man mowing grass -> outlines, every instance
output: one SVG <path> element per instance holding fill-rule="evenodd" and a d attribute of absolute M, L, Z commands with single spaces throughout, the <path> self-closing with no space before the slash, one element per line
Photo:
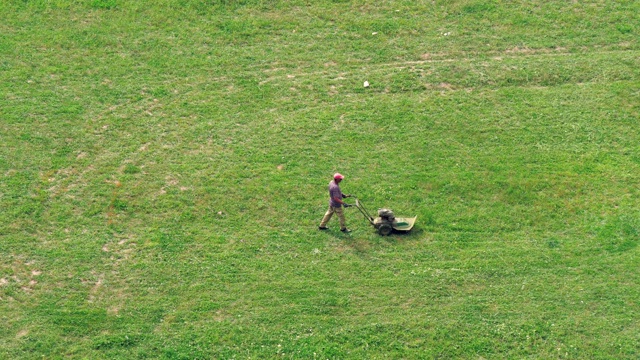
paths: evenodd
<path fill-rule="evenodd" d="M 340 223 L 341 231 L 347 233 L 351 231 L 346 228 L 346 223 L 342 206 L 346 207 L 351 206 L 342 200 L 343 199 L 352 196 L 343 194 L 338 184 L 345 178 L 341 173 L 335 173 L 333 179 L 329 184 L 329 194 L 330 198 L 329 203 L 329 208 L 325 214 L 319 226 L 319 230 L 327 230 L 326 226 L 334 213 L 337 214 Z"/>

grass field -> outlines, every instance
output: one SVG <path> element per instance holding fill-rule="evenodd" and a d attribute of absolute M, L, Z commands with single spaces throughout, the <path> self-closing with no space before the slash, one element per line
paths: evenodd
<path fill-rule="evenodd" d="M 9 0 L 0 2 L 0 324 L 0 359 L 273 358 L 300 359 L 638 359 L 640 355 L 640 276 L 638 271 L 640 231 L 640 1 L 401 1 Z M 355 209 L 345 209 L 351 233 L 342 235 L 334 218 L 327 233 L 316 230 L 327 205 L 327 184 L 336 170 L 346 175 L 342 190 L 357 195 L 368 208 L 389 207 L 399 215 L 419 216 L 413 232 L 381 238 Z"/>

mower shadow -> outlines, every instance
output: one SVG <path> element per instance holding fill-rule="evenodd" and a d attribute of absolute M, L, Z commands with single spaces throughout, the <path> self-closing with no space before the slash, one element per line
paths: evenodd
<path fill-rule="evenodd" d="M 346 248 L 350 249 L 355 254 L 359 256 L 367 256 L 371 249 L 382 243 L 397 245 L 417 240 L 425 232 L 417 227 L 408 232 L 396 231 L 387 236 L 379 235 L 376 230 L 366 227 L 352 229 L 351 233 L 342 233 L 338 230 L 329 230 L 327 234 L 335 240 L 341 243 Z"/>
<path fill-rule="evenodd" d="M 364 228 L 360 228 L 352 229 L 352 232 L 347 233 L 343 233 L 338 230 L 326 230 L 327 234 L 335 238 L 341 238 L 339 239 L 348 238 L 352 238 L 355 234 L 359 234 L 364 231 L 371 235 L 375 235 L 382 239 L 389 238 L 397 237 L 406 238 L 418 237 L 424 233 L 423 229 L 416 227 L 409 231 L 398 231 L 394 230 L 391 234 L 387 236 L 379 235 L 376 230 Z"/>
<path fill-rule="evenodd" d="M 393 231 L 390 235 L 386 236 L 379 236 L 388 242 L 397 244 L 401 243 L 405 243 L 417 240 L 424 231 L 415 228 L 410 231 Z"/>
<path fill-rule="evenodd" d="M 400 236 L 404 238 L 420 237 L 424 232 L 423 228 L 415 227 L 408 231 L 394 231 L 391 236 Z"/>

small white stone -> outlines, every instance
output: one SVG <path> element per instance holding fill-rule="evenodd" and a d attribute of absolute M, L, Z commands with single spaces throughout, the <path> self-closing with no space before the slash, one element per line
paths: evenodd
<path fill-rule="evenodd" d="M 365 88 L 369 87 L 370 85 L 368 81 L 365 81 L 363 85 L 364 85 Z"/>

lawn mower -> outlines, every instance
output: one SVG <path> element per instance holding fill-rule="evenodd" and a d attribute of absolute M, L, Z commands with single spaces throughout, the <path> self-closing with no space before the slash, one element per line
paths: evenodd
<path fill-rule="evenodd" d="M 407 232 L 411 230 L 415 223 L 417 216 L 410 218 L 395 217 L 392 210 L 384 208 L 378 210 L 378 217 L 373 218 L 360 201 L 359 199 L 354 197 L 355 199 L 355 205 L 349 205 L 351 206 L 355 206 L 364 216 L 371 225 L 375 227 L 380 235 L 386 236 L 391 234 L 394 230 L 402 232 Z"/>

